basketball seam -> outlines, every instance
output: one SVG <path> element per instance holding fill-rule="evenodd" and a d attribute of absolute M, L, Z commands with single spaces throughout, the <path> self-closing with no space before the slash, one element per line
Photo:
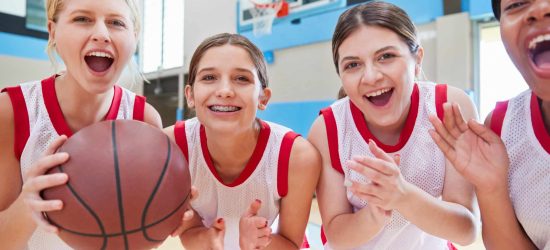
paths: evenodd
<path fill-rule="evenodd" d="M 121 233 L 123 237 L 125 249 L 129 249 L 128 243 L 128 239 L 125 226 L 124 214 L 124 210 L 122 198 L 122 192 L 120 182 L 120 174 L 118 158 L 118 154 L 116 138 L 116 126 L 115 121 L 111 122 L 112 126 L 112 142 L 114 161 L 114 166 L 116 182 L 117 197 L 121 227 Z"/>

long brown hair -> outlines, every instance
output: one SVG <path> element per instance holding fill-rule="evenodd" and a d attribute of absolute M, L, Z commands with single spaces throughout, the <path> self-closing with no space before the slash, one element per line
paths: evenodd
<path fill-rule="evenodd" d="M 419 48 L 419 44 L 417 38 L 416 29 L 410 18 L 404 10 L 390 3 L 378 1 L 375 1 L 361 4 L 347 10 L 341 14 L 336 25 L 332 40 L 332 47 L 333 59 L 338 75 L 340 70 L 338 64 L 339 58 L 339 54 L 338 49 L 347 37 L 364 25 L 379 26 L 394 31 L 407 45 L 411 53 L 416 54 Z"/>
<path fill-rule="evenodd" d="M 222 46 L 228 44 L 245 49 L 249 54 L 255 66 L 262 88 L 266 88 L 268 85 L 268 80 L 265 60 L 263 54 L 258 47 L 257 47 L 249 40 L 245 37 L 237 34 L 222 33 L 210 37 L 204 40 L 196 49 L 191 59 L 189 68 L 188 85 L 193 86 L 195 81 L 199 63 L 205 52 L 211 48 Z"/>

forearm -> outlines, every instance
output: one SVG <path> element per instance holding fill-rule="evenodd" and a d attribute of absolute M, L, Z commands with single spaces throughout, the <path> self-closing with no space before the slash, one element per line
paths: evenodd
<path fill-rule="evenodd" d="M 536 247 L 524 232 L 516 217 L 509 195 L 507 188 L 506 187 L 500 192 L 494 192 L 488 193 L 478 192 L 478 201 L 480 209 L 482 221 L 482 231 L 484 244 L 487 249 L 536 249 Z"/>
<path fill-rule="evenodd" d="M 328 240 L 332 248 L 339 249 L 345 249 L 354 248 L 363 245 L 369 241 L 380 232 L 380 231 L 385 225 L 375 222 L 367 207 L 366 207 L 354 213 L 342 214 L 336 216 L 326 224 L 323 226 Z"/>
<path fill-rule="evenodd" d="M 26 244 L 36 228 L 34 221 L 32 219 L 31 214 L 20 196 L 20 197 L 13 202 L 10 207 L 0 213 L 0 249 L 22 249 L 26 248 Z"/>
<path fill-rule="evenodd" d="M 181 242 L 185 249 L 204 249 L 210 241 L 208 240 L 207 239 L 207 232 L 209 229 L 203 226 L 198 226 L 196 227 L 190 228 L 180 235 L 180 238 Z"/>
<path fill-rule="evenodd" d="M 461 245 L 469 245 L 474 241 L 477 233 L 477 225 L 475 215 L 465 207 L 459 204 L 443 201 L 432 196 L 416 186 L 411 184 L 407 194 L 397 209 L 405 218 L 422 230 L 435 236 L 452 241 Z"/>
<path fill-rule="evenodd" d="M 300 241 L 300 245 L 297 245 L 287 238 L 281 235 L 277 234 L 272 234 L 272 242 L 265 248 L 267 249 L 271 249 L 275 250 L 276 249 L 289 249 L 287 250 L 294 249 L 299 249 L 301 243 Z"/>

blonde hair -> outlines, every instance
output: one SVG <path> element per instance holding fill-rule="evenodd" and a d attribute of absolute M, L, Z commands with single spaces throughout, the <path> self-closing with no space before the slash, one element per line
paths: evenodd
<path fill-rule="evenodd" d="M 45 6 L 46 10 L 47 20 L 55 23 L 58 21 L 58 17 L 59 13 L 63 8 L 63 0 L 47 0 Z M 125 0 L 131 11 L 132 19 L 134 26 L 134 31 L 138 38 L 141 30 L 141 21 L 140 23 L 141 17 L 138 2 L 138 0 Z M 48 41 L 46 51 L 50 59 L 55 68 L 57 68 L 57 63 L 55 57 L 55 44 L 49 37 Z"/>

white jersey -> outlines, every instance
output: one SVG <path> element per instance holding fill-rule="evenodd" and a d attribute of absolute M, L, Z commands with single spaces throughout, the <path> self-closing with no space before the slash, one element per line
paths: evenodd
<path fill-rule="evenodd" d="M 22 172 L 26 171 L 37 161 L 48 146 L 54 139 L 64 134 L 70 137 L 73 133 L 65 120 L 57 99 L 55 88 L 55 76 L 40 81 L 24 83 L 16 87 L 5 88 L 2 92 L 7 92 L 11 100 L 14 111 L 14 118 L 16 123 L 15 130 L 15 145 L 16 156 L 19 159 Z M 143 120 L 143 116 L 145 101 L 144 97 L 138 96 L 128 90 L 115 86 L 115 92 L 110 109 L 105 117 L 105 120 L 122 119 L 130 119 Z M 49 233 L 37 228 L 29 240 L 27 249 L 55 250 L 66 249 L 71 249 L 57 235 Z"/>
<path fill-rule="evenodd" d="M 428 130 L 433 128 L 428 119 L 429 115 L 434 114 L 443 117 L 442 105 L 446 100 L 446 85 L 437 85 L 430 83 L 417 83 L 414 87 L 411 97 L 411 107 L 397 145 L 385 145 L 376 139 L 369 130 L 363 115 L 359 108 L 352 103 L 348 97 L 338 100 L 329 107 L 321 111 L 326 125 L 331 163 L 332 167 L 344 175 L 346 180 L 364 182 L 368 181 L 365 177 L 350 169 L 346 162 L 356 155 L 362 155 L 374 157 L 368 146 L 369 139 L 374 140 L 380 148 L 390 155 L 401 154 L 400 170 L 405 180 L 415 185 L 434 197 L 441 198 L 444 182 L 446 161 L 444 155 L 430 137 Z M 448 241 L 429 234 L 423 231 L 407 220 L 398 211 L 393 211 L 391 219 L 381 232 L 366 244 L 355 249 L 448 249 Z M 347 187 L 347 197 L 353 208 L 354 212 L 368 205 L 368 202 L 357 197 Z M 330 242 L 325 245 L 325 249 L 331 249 Z"/>
<path fill-rule="evenodd" d="M 207 147 L 207 140 L 204 128 L 199 122 L 197 117 L 183 122 L 176 123 L 174 130 L 176 141 L 188 161 L 192 184 L 199 190 L 200 194 L 191 204 L 193 208 L 202 217 L 204 226 L 209 227 L 219 218 L 224 219 L 226 227 L 224 242 L 224 249 L 239 250 L 239 219 L 255 199 L 259 199 L 262 203 L 258 216 L 267 218 L 270 226 L 279 214 L 280 199 L 286 195 L 288 188 L 288 170 L 290 153 L 294 140 L 298 135 L 287 128 L 276 124 L 257 120 L 262 125 L 256 146 L 252 155 L 239 177 L 232 183 L 223 183 L 214 165 Z"/>
<path fill-rule="evenodd" d="M 506 102 L 499 102 L 492 114 L 491 129 L 501 136 L 509 154 L 510 164 L 508 176 L 508 187 L 517 219 L 533 243 L 540 249 L 550 250 L 550 135 L 546 129 L 543 120 L 539 102 L 535 94 L 529 90 Z"/>

